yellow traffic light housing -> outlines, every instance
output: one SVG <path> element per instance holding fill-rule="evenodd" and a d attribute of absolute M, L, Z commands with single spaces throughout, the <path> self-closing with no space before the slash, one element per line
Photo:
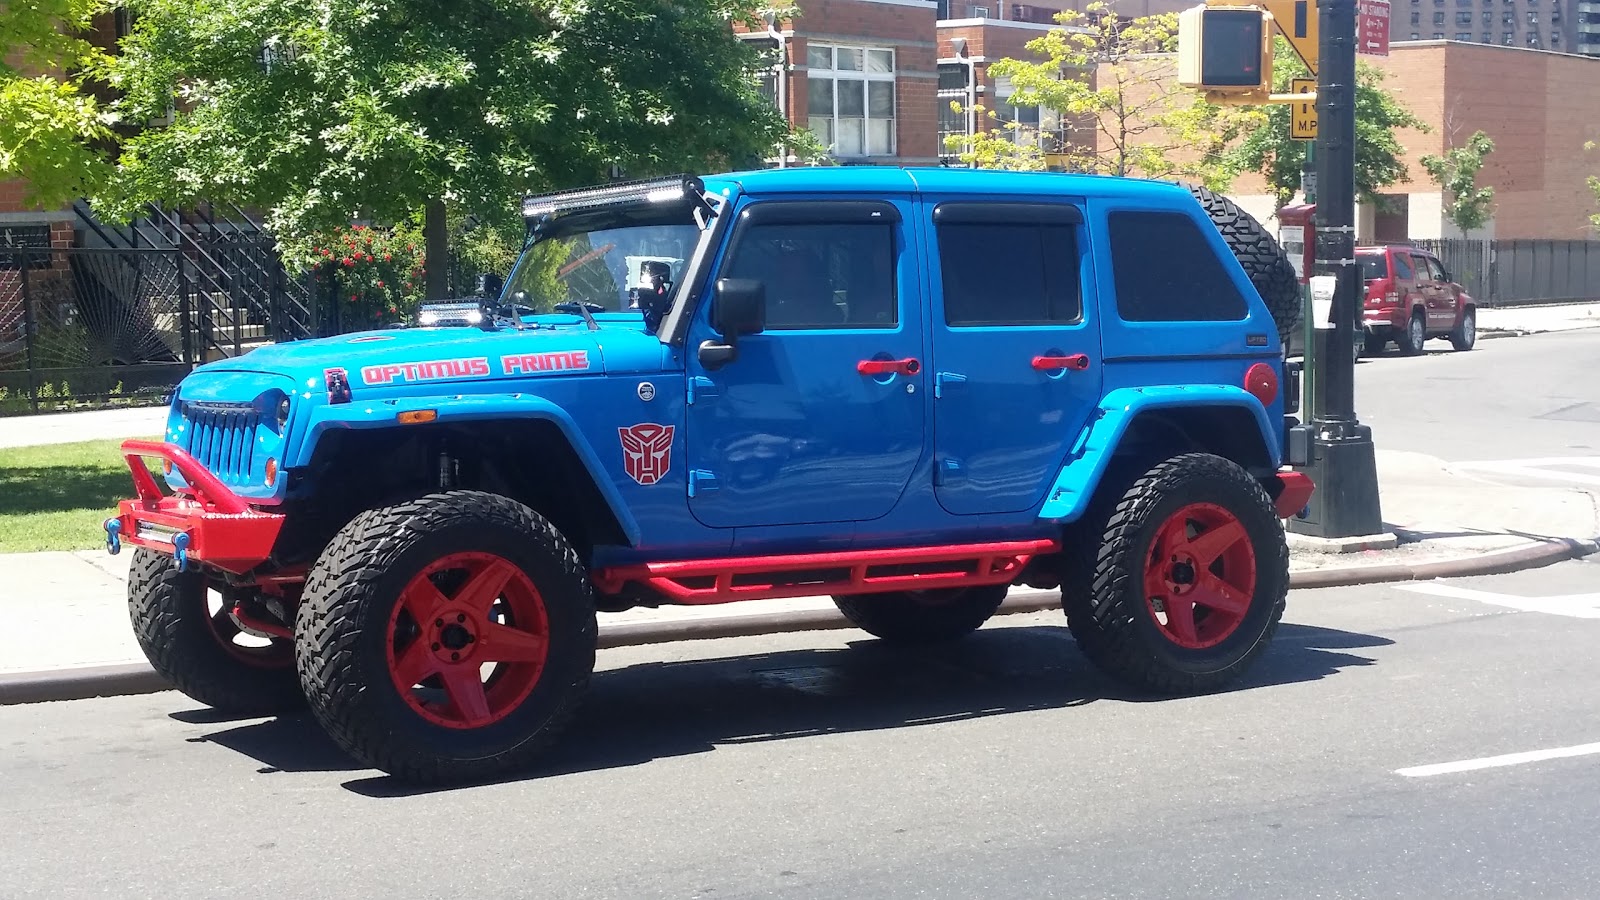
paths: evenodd
<path fill-rule="evenodd" d="M 1209 102 L 1221 105 L 1252 105 L 1314 101 L 1314 95 L 1272 95 L 1272 77 L 1274 18 L 1270 12 L 1255 6 L 1237 6 L 1214 3 L 1190 8 L 1180 13 L 1178 36 L 1178 83 L 1185 87 L 1202 91 Z"/>

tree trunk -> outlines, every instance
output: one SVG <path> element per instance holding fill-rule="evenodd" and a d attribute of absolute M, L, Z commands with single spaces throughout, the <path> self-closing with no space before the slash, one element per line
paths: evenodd
<path fill-rule="evenodd" d="M 447 299 L 448 290 L 448 235 L 446 219 L 446 203 L 441 199 L 429 201 L 425 207 L 424 231 L 426 262 L 425 280 L 426 298 L 431 302 Z"/>

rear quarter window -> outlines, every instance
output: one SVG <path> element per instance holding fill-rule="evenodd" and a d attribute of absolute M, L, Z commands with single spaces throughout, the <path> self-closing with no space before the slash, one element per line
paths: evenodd
<path fill-rule="evenodd" d="M 1247 317 L 1248 303 L 1229 275 L 1198 222 L 1183 213 L 1146 211 L 1122 211 L 1109 214 L 1108 224 L 1117 309 L 1122 320 L 1132 322 L 1173 322 L 1238 321 Z"/>
<path fill-rule="evenodd" d="M 1357 257 L 1362 266 L 1364 279 L 1368 282 L 1389 277 L 1389 258 L 1387 254 L 1381 253 L 1360 253 Z"/>

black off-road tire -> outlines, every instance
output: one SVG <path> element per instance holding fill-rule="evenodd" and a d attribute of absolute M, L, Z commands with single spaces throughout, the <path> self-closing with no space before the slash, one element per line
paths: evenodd
<path fill-rule="evenodd" d="M 360 514 L 339 532 L 311 569 L 297 617 L 296 665 L 313 715 L 338 745 L 358 761 L 412 784 L 440 784 L 482 780 L 529 767 L 558 737 L 576 714 L 594 669 L 597 627 L 592 590 L 586 571 L 569 542 L 549 521 L 523 504 L 502 496 L 476 491 L 448 491 Z M 548 657 L 531 693 L 503 719 L 478 728 L 449 728 L 430 722 L 414 711 L 393 684 L 386 655 L 390 620 L 405 585 L 431 563 L 452 553 L 493 553 L 526 573 L 540 595 L 548 621 Z"/>
<path fill-rule="evenodd" d="M 270 715 L 297 710 L 306 704 L 295 674 L 291 650 L 280 643 L 258 653 L 230 652 L 212 625 L 208 602 L 207 576 L 196 568 L 181 573 L 173 557 L 136 547 L 130 566 L 127 594 L 131 624 L 140 647 L 156 672 L 189 698 L 223 712 L 241 715 Z"/>
<path fill-rule="evenodd" d="M 1292 263 L 1271 234 L 1250 214 L 1225 196 L 1193 184 L 1185 184 L 1216 226 L 1262 298 L 1277 327 L 1281 343 L 1287 348 L 1292 334 L 1302 321 L 1303 304 L 1299 282 Z"/>
<path fill-rule="evenodd" d="M 889 643 L 920 644 L 954 640 L 977 630 L 995 614 L 1008 593 L 1009 584 L 919 592 L 902 591 L 865 595 L 837 596 L 833 599 L 840 612 L 855 626 Z"/>
<path fill-rule="evenodd" d="M 1159 462 L 1124 490 L 1098 494 L 1076 535 L 1100 534 L 1100 541 L 1076 540 L 1064 549 L 1063 605 L 1072 635 L 1090 660 L 1103 671 L 1138 688 L 1171 695 L 1204 693 L 1224 687 L 1244 673 L 1265 650 L 1282 617 L 1286 603 L 1289 557 L 1286 540 L 1271 499 L 1258 481 L 1237 464 L 1212 454 L 1190 453 Z M 1156 530 L 1174 513 L 1191 503 L 1216 504 L 1231 513 L 1244 528 L 1255 557 L 1255 589 L 1236 629 L 1217 645 L 1203 649 L 1184 648 L 1168 638 L 1153 615 L 1144 590 L 1144 573 Z"/>

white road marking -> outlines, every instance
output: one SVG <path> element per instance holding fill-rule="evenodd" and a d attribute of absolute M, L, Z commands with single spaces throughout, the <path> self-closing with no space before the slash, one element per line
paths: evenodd
<path fill-rule="evenodd" d="M 1396 774 L 1406 777 L 1425 777 L 1499 767 L 1518 765 L 1555 759 L 1600 754 L 1600 742 L 1567 747 L 1508 754 L 1504 755 L 1398 769 Z"/>
<path fill-rule="evenodd" d="M 1471 600 L 1518 610 L 1585 619 L 1600 619 L 1600 593 L 1578 594 L 1534 598 L 1463 588 L 1436 582 L 1410 582 L 1394 585 L 1400 590 L 1455 599 Z"/>
<path fill-rule="evenodd" d="M 1600 470 L 1600 457 L 1545 457 L 1540 458 L 1452 463 L 1448 466 L 1459 471 L 1557 481 L 1575 484 L 1600 485 L 1600 474 L 1566 471 L 1547 468 L 1553 466 L 1567 466 Z"/>

